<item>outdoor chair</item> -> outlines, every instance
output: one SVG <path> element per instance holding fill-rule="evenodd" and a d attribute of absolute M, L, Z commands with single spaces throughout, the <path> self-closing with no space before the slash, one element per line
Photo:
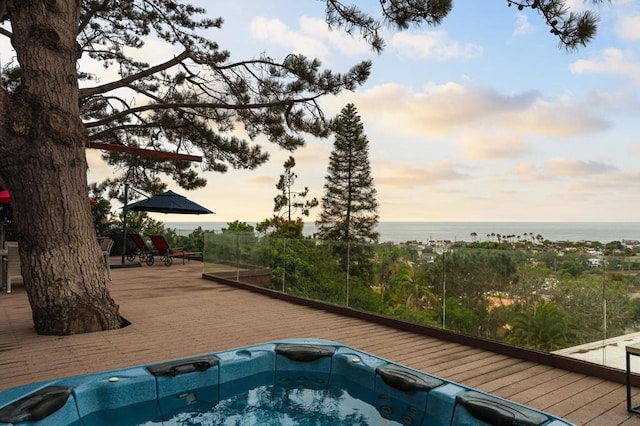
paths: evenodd
<path fill-rule="evenodd" d="M 140 234 L 132 233 L 128 234 L 136 246 L 136 250 L 127 254 L 127 258 L 129 261 L 133 261 L 137 255 L 141 263 L 145 263 L 149 266 L 153 265 L 154 259 L 153 251 L 149 248 L 144 240 Z"/>
<path fill-rule="evenodd" d="M 192 253 L 184 251 L 181 249 L 171 248 L 165 238 L 161 235 L 150 235 L 152 243 L 157 251 L 157 255 L 161 256 L 163 262 L 165 266 L 171 266 L 173 261 L 173 257 L 182 257 L 184 264 L 184 259 L 191 255 Z"/>
<path fill-rule="evenodd" d="M 6 289 L 7 293 L 11 293 L 12 289 L 12 284 L 14 280 L 18 280 L 22 281 L 21 268 L 20 257 L 19 259 L 18 243 L 14 241 L 9 241 L 4 243 L 7 250 L 7 254 L 5 259 L 6 263 L 7 285 Z"/>
<path fill-rule="evenodd" d="M 110 265 L 110 255 L 114 242 L 111 238 L 100 238 L 100 246 L 102 251 L 103 259 L 104 261 L 108 279 L 111 280 Z"/>

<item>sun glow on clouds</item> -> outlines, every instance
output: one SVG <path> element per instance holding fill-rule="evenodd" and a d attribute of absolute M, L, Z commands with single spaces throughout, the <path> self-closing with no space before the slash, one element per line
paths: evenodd
<path fill-rule="evenodd" d="M 454 137 L 465 132 L 475 134 L 501 129 L 503 135 L 509 132 L 519 136 L 508 135 L 503 137 L 518 140 L 528 136 L 577 136 L 605 130 L 609 124 L 578 101 L 567 96 L 546 100 L 533 91 L 516 94 L 502 93 L 495 89 L 477 86 L 464 86 L 456 83 L 430 84 L 420 91 L 395 83 L 387 83 L 359 93 L 334 98 L 330 101 L 335 111 L 347 101 L 354 102 L 362 116 L 391 132 L 426 137 Z"/>
<path fill-rule="evenodd" d="M 520 181 L 525 182 L 537 182 L 551 179 L 546 175 L 538 168 L 529 163 L 520 163 L 515 167 L 514 174 Z"/>
<path fill-rule="evenodd" d="M 378 161 L 375 165 L 374 179 L 376 187 L 390 187 L 398 189 L 409 189 L 427 186 L 431 187 L 437 184 L 470 179 L 472 176 L 460 170 L 462 167 L 451 162 L 446 161 L 426 164 L 420 167 L 399 163 L 382 161 Z"/>
<path fill-rule="evenodd" d="M 591 182 L 593 177 L 602 180 L 615 178 L 621 174 L 617 167 L 605 162 L 588 160 L 586 161 L 559 157 L 551 159 L 538 167 L 528 163 L 522 163 L 518 164 L 514 172 L 518 179 L 524 182 L 530 182 L 545 181 L 570 178 L 586 178 Z M 570 180 L 574 183 L 580 181 Z"/>
<path fill-rule="evenodd" d="M 510 159 L 522 157 L 530 153 L 531 149 L 529 143 L 521 139 L 516 135 L 507 136 L 501 135 L 483 135 L 477 136 L 476 135 L 461 138 L 461 142 L 459 148 L 459 152 L 466 158 L 473 160 L 491 160 Z"/>
<path fill-rule="evenodd" d="M 554 158 L 545 164 L 544 168 L 548 173 L 559 176 L 589 176 L 605 174 L 615 172 L 616 170 L 615 166 L 598 161 L 582 161 L 573 159 L 559 158 Z"/>

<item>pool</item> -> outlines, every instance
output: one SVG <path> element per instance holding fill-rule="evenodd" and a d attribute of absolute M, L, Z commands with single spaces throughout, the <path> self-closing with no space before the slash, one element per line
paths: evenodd
<path fill-rule="evenodd" d="M 160 363 L 25 385 L 0 392 L 0 424 L 39 425 L 288 425 L 470 425 L 562 426 L 571 424 L 554 416 L 386 360 L 335 342 L 315 339 L 297 339 L 268 343 Z"/>

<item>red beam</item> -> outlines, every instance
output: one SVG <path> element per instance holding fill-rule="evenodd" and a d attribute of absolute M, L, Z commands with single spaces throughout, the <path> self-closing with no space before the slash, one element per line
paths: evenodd
<path fill-rule="evenodd" d="M 190 155 L 170 152 L 131 147 L 123 145 L 118 145 L 91 141 L 93 142 L 89 142 L 89 148 L 97 149 L 116 152 L 122 152 L 134 155 L 161 159 L 166 160 L 178 160 L 185 161 L 202 162 L 202 157 L 200 156 Z"/>

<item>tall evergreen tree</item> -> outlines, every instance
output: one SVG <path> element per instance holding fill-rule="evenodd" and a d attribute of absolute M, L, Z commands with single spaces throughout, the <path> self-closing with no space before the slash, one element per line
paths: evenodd
<path fill-rule="evenodd" d="M 379 233 L 375 231 L 379 216 L 377 212 L 378 204 L 368 156 L 369 143 L 364 131 L 364 127 L 354 105 L 350 103 L 343 108 L 336 121 L 334 147 L 331 154 L 325 185 L 325 194 L 322 199 L 322 211 L 317 222 L 319 230 L 318 235 L 320 239 L 348 242 L 377 242 L 379 238 Z"/>

